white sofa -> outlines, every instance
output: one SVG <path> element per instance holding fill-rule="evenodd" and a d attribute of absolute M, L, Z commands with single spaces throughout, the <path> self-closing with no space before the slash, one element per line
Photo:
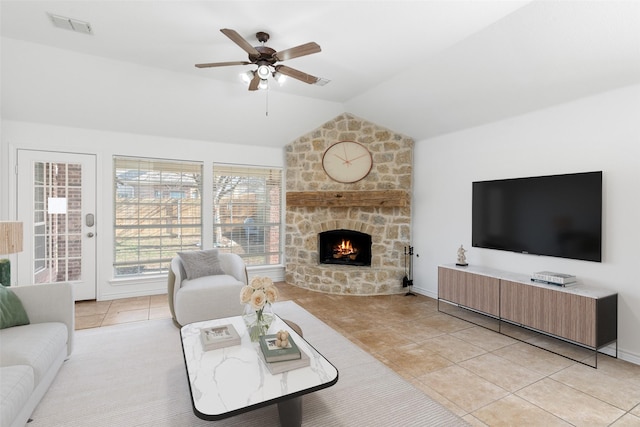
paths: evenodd
<path fill-rule="evenodd" d="M 74 302 L 72 286 L 67 283 L 21 286 L 10 288 L 20 300 L 29 318 L 30 325 L 16 326 L 0 330 L 0 427 L 23 427 L 55 378 L 64 361 L 72 353 L 75 321 L 74 316 Z"/>
<path fill-rule="evenodd" d="M 248 282 L 245 263 L 239 255 L 228 253 L 219 253 L 218 256 L 221 267 L 225 274 L 210 275 L 188 280 L 180 255 L 172 258 L 168 281 L 168 296 L 170 309 L 175 323 L 180 327 L 190 323 L 218 318 L 236 316 L 242 314 L 244 307 L 240 302 L 240 291 Z"/>

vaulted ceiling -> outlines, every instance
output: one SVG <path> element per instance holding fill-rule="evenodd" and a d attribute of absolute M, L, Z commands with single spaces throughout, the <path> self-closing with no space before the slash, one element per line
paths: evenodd
<path fill-rule="evenodd" d="M 2 118 L 11 120 L 30 121 L 67 126 L 212 141 L 280 147 L 345 111 L 419 140 L 507 118 L 604 91 L 640 83 L 640 1 L 446 1 L 107 1 L 91 0 L 57 1 L 4 0 L 0 3 L 2 46 L 1 86 Z M 272 82 L 269 90 L 247 91 L 238 74 L 256 67 L 244 65 L 230 67 L 198 69 L 196 63 L 247 60 L 247 54 L 219 31 L 230 27 L 257 47 L 256 32 L 264 31 L 272 35 L 267 45 L 278 51 L 315 40 L 322 52 L 288 60 L 288 66 L 330 81 L 326 86 L 309 85 L 290 78 L 282 87 Z M 56 28 L 50 18 L 51 13 L 91 23 L 92 35 Z"/>

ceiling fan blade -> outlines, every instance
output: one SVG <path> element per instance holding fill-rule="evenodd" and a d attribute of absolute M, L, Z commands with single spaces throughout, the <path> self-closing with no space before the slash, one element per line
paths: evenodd
<path fill-rule="evenodd" d="M 211 63 L 195 64 L 196 67 L 199 68 L 220 67 L 227 66 L 243 65 L 247 65 L 251 64 L 251 62 L 245 61 L 234 61 L 232 62 L 223 62 Z"/>
<path fill-rule="evenodd" d="M 251 44 L 238 33 L 234 30 L 230 29 L 221 29 L 220 31 L 224 34 L 240 47 L 246 52 L 251 55 L 259 56 L 260 54 Z"/>
<path fill-rule="evenodd" d="M 254 76 L 249 85 L 249 90 L 252 91 L 258 90 L 259 82 L 260 84 L 261 79 L 257 73 L 255 73 Z"/>
<path fill-rule="evenodd" d="M 320 79 L 319 78 L 289 67 L 283 65 L 279 65 L 275 67 L 277 71 L 284 75 L 288 76 L 301 81 L 309 84 L 313 84 L 317 83 Z"/>
<path fill-rule="evenodd" d="M 302 56 L 304 56 L 320 52 L 321 48 L 317 43 L 313 42 L 308 43 L 291 48 L 276 52 L 273 56 L 279 61 L 283 61 Z"/>

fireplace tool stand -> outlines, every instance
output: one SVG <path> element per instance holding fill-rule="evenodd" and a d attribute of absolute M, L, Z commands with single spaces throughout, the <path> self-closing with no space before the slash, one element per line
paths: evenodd
<path fill-rule="evenodd" d="M 412 261 L 413 253 L 413 247 L 409 245 L 407 253 L 407 247 L 404 247 L 404 263 L 405 275 L 402 282 L 403 287 L 408 287 L 409 289 L 405 296 L 416 296 L 416 294 L 412 292 L 413 281 L 412 274 L 412 269 L 413 259 Z M 407 258 L 408 260 L 408 265 L 409 265 L 407 270 Z"/>

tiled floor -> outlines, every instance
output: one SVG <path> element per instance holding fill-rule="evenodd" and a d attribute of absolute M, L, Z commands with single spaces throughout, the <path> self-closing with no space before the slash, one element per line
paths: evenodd
<path fill-rule="evenodd" d="M 84 329 L 130 322 L 162 318 L 171 318 L 171 314 L 168 306 L 167 294 L 163 295 L 157 295 L 98 302 L 94 301 L 84 301 L 76 303 L 76 329 Z"/>
<path fill-rule="evenodd" d="M 279 283 L 280 300 L 293 300 L 377 358 L 425 393 L 475 426 L 640 426 L 640 366 L 602 355 L 598 356 L 598 369 L 592 368 L 437 311 L 436 300 L 423 296 L 390 296 L 368 297 L 344 296 L 322 294 Z M 158 318 L 170 317 L 166 295 L 100 302 L 78 302 L 76 308 L 76 325 L 78 329 Z M 558 351 L 564 345 L 552 342 Z"/>

